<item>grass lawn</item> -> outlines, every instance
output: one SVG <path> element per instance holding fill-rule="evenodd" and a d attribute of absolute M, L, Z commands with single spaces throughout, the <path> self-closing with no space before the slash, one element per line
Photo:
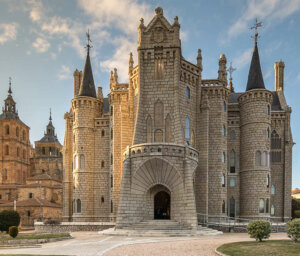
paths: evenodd
<path fill-rule="evenodd" d="M 217 250 L 222 253 L 232 256 L 251 256 L 255 255 L 264 256 L 270 255 L 275 256 L 300 256 L 300 242 L 296 243 L 290 240 L 267 240 L 269 241 L 258 242 L 254 241 L 248 242 L 239 242 L 221 245 Z"/>
<path fill-rule="evenodd" d="M 29 239 L 40 239 L 55 238 L 70 237 L 70 235 L 68 234 L 20 234 L 15 238 L 10 237 L 8 234 L 3 233 L 1 234 L 0 235 L 0 241 L 8 240 L 12 240 Z"/>

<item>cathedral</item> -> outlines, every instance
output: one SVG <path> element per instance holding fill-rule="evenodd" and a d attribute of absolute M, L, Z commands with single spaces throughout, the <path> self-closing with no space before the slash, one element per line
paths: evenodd
<path fill-rule="evenodd" d="M 158 7 L 152 20 L 147 25 L 142 18 L 138 27 L 137 64 L 134 63 L 132 53 L 129 57 L 128 83 L 122 83 L 118 81 L 117 69 L 111 72 L 109 95 L 104 99 L 101 87 L 95 87 L 90 59 L 90 45 L 88 40 L 86 61 L 83 71 L 74 71 L 74 97 L 69 111 L 65 113 L 65 135 L 63 149 L 63 220 L 79 222 L 104 221 L 115 221 L 117 229 L 147 220 L 166 219 L 177 221 L 181 225 L 192 229 L 196 228 L 198 216 L 226 216 L 250 219 L 263 218 L 286 222 L 291 216 L 292 146 L 293 142 L 290 125 L 291 109 L 287 104 L 284 94 L 284 63 L 280 61 L 275 63 L 275 87 L 273 92 L 266 89 L 261 70 L 256 32 L 254 38 L 254 48 L 248 78 L 245 82 L 243 92 L 234 92 L 231 75 L 228 84 L 227 75 L 227 61 L 224 54 L 220 54 L 217 78 L 209 79 L 202 78 L 202 58 L 200 48 L 193 64 L 182 57 L 180 34 L 180 24 L 176 16 L 172 24 L 164 17 L 162 8 Z"/>

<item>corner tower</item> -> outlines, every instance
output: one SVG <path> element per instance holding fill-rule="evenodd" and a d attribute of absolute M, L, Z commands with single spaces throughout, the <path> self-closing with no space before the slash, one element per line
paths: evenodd
<path fill-rule="evenodd" d="M 248 77 L 246 92 L 239 97 L 240 112 L 241 148 L 240 188 L 240 216 L 244 218 L 270 217 L 270 184 L 271 176 L 269 160 L 270 150 L 271 109 L 271 105 L 273 98 L 272 93 L 265 89 L 260 63 L 259 54 L 257 44 L 258 33 L 256 32 L 254 37 L 255 41 L 252 59 Z"/>
<path fill-rule="evenodd" d="M 94 211 L 94 186 L 95 164 L 95 118 L 100 116 L 100 99 L 96 98 L 96 93 L 90 59 L 90 43 L 89 34 L 87 34 L 88 38 L 87 49 L 87 56 L 80 86 L 78 93 L 72 101 L 73 123 L 73 164 L 72 168 L 73 172 L 73 221 L 93 221 Z"/>

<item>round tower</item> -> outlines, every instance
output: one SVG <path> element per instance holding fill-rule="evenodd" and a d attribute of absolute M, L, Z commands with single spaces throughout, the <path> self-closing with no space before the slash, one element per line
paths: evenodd
<path fill-rule="evenodd" d="M 94 211 L 94 198 L 95 148 L 95 117 L 100 117 L 100 101 L 96 96 L 96 92 L 93 77 L 89 54 L 89 43 L 87 46 L 88 52 L 78 95 L 72 100 L 73 122 L 73 200 L 73 221 L 93 221 Z"/>
<path fill-rule="evenodd" d="M 260 65 L 259 56 L 257 45 L 257 33 L 255 36 L 255 44 L 250 68 L 249 72 L 246 92 L 239 97 L 240 112 L 241 146 L 241 152 L 240 161 L 241 165 L 240 174 L 240 216 L 243 218 L 270 217 L 270 181 L 271 177 L 269 160 L 270 146 L 271 114 L 272 93 L 265 88 Z"/>

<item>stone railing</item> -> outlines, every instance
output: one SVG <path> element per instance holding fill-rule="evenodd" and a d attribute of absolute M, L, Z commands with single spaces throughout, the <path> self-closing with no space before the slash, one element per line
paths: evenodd
<path fill-rule="evenodd" d="M 123 159 L 125 160 L 128 158 L 140 157 L 149 156 L 170 156 L 186 158 L 190 158 L 198 162 L 198 158 L 199 154 L 197 150 L 191 147 L 176 144 L 164 143 L 146 143 L 144 144 L 139 144 L 127 147 L 123 154 Z"/>
<path fill-rule="evenodd" d="M 205 87 L 213 87 L 220 86 L 224 86 L 224 82 L 219 81 L 221 80 L 215 79 L 206 79 L 208 80 L 203 80 L 201 81 L 201 85 Z"/>

